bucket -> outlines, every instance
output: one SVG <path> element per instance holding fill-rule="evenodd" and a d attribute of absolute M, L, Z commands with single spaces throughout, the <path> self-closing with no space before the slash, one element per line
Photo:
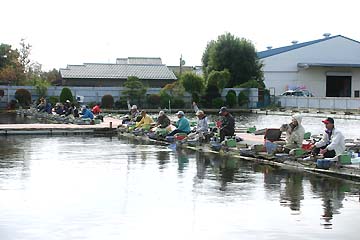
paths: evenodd
<path fill-rule="evenodd" d="M 226 139 L 225 143 L 227 147 L 236 147 L 236 140 L 234 139 Z"/>
<path fill-rule="evenodd" d="M 175 140 L 174 136 L 166 136 L 165 139 L 167 142 L 173 143 Z"/>
<path fill-rule="evenodd" d="M 351 159 L 350 155 L 346 154 L 341 154 L 340 156 L 339 154 L 338 160 L 340 164 L 344 165 L 351 164 Z"/>
<path fill-rule="evenodd" d="M 322 169 L 329 169 L 331 164 L 331 161 L 328 159 L 317 159 L 317 160 L 316 164 L 317 168 Z"/>
<path fill-rule="evenodd" d="M 265 147 L 266 151 L 268 154 L 272 154 L 276 151 L 277 147 L 277 143 L 276 145 L 275 143 L 268 141 L 265 142 Z"/>

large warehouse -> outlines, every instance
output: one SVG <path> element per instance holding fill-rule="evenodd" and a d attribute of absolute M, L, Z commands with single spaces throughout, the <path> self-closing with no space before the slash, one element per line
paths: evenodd
<path fill-rule="evenodd" d="M 324 38 L 302 43 L 293 42 L 293 44 L 288 46 L 266 50 L 258 53 L 258 56 L 262 61 L 264 65 L 263 69 L 266 87 L 278 95 L 282 94 L 284 91 L 292 89 L 308 89 L 314 96 L 321 97 L 359 97 L 360 91 L 360 42 L 340 35 L 332 36 L 328 34 L 324 34 Z"/>

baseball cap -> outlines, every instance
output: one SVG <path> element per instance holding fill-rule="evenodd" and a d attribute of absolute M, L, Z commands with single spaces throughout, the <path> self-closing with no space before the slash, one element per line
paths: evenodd
<path fill-rule="evenodd" d="M 330 124 L 328 123 L 334 124 L 334 119 L 330 117 L 329 117 L 324 120 L 321 121 L 325 124 Z"/>
<path fill-rule="evenodd" d="M 178 110 L 177 115 L 181 115 L 184 116 L 185 115 L 183 111 L 179 111 Z"/>
<path fill-rule="evenodd" d="M 196 113 L 197 116 L 202 115 L 205 113 L 201 110 L 198 110 Z"/>
<path fill-rule="evenodd" d="M 224 106 L 220 108 L 219 114 L 221 114 L 223 112 L 227 112 L 228 111 L 226 107 L 224 107 Z"/>

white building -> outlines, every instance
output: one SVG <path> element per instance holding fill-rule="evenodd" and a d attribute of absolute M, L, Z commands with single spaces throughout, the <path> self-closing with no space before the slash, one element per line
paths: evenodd
<path fill-rule="evenodd" d="M 294 41 L 292 45 L 279 48 L 270 49 L 265 51 L 259 52 L 258 56 L 262 61 L 264 65 L 263 69 L 266 87 L 273 91 L 278 95 L 289 89 L 308 89 L 314 96 L 321 97 L 359 97 L 360 91 L 360 42 L 340 35 L 330 37 L 329 34 L 324 34 L 324 38 L 312 41 L 301 43 Z"/>

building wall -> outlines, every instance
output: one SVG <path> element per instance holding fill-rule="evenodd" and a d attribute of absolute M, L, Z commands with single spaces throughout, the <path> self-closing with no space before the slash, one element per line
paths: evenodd
<path fill-rule="evenodd" d="M 360 44 L 351 40 L 341 37 L 337 37 L 332 39 L 272 56 L 262 59 L 264 65 L 263 72 L 264 70 L 265 83 L 267 88 L 275 88 L 275 94 L 278 95 L 285 91 L 290 87 L 306 87 L 317 96 L 322 97 L 326 97 L 326 72 L 351 72 L 353 77 L 352 86 L 352 95 L 353 97 L 354 90 L 359 88 L 360 81 L 359 74 L 359 69 L 355 68 L 330 68 L 312 67 L 304 69 L 299 69 L 297 65 L 299 63 L 325 63 L 348 64 L 360 64 Z"/>

